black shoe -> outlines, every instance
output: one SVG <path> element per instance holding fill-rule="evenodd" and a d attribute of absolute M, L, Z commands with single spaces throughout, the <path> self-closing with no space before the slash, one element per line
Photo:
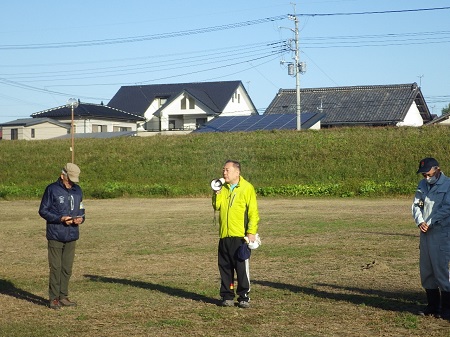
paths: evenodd
<path fill-rule="evenodd" d="M 442 319 L 450 321 L 450 309 L 443 309 L 440 316 Z"/>
<path fill-rule="evenodd" d="M 427 306 L 424 310 L 418 312 L 419 315 L 422 316 L 432 316 L 437 318 L 441 317 L 439 310 L 434 307 Z"/>

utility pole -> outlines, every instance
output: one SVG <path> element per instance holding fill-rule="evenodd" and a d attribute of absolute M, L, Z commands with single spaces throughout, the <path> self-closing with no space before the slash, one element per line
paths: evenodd
<path fill-rule="evenodd" d="M 299 38 L 298 19 L 296 15 L 294 9 L 294 15 L 288 15 L 289 19 L 294 21 L 295 27 L 294 31 L 295 37 L 295 55 L 294 59 L 295 63 L 294 67 L 295 71 L 296 81 L 296 103 L 297 125 L 297 130 L 301 130 L 301 110 L 300 87 L 300 75 L 301 69 L 299 47 Z"/>

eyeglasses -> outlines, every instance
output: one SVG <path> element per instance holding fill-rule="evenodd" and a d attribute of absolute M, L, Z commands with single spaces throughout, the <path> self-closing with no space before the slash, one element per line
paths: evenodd
<path fill-rule="evenodd" d="M 437 170 L 437 167 L 433 167 L 432 170 L 433 168 L 433 173 L 422 173 L 422 176 L 425 177 L 430 177 L 434 176 Z"/>

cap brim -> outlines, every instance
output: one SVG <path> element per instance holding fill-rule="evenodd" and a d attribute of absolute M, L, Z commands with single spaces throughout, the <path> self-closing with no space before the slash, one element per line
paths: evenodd
<path fill-rule="evenodd" d="M 420 169 L 416 172 L 417 174 L 421 173 L 425 173 L 430 171 L 434 166 L 432 166 L 428 168 L 423 167 L 419 168 Z"/>

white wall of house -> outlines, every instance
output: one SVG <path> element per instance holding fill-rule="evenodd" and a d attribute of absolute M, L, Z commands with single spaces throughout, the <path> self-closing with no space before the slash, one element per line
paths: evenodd
<path fill-rule="evenodd" d="M 214 118 L 214 112 L 191 96 L 185 93 L 183 93 L 167 105 L 161 112 L 161 117 L 154 116 L 154 114 L 165 102 L 157 98 L 151 103 L 144 116 L 147 120 L 146 127 L 147 131 L 171 130 L 175 129 L 180 130 L 194 130 L 201 124 Z M 243 87 L 240 85 L 227 105 L 221 115 L 246 116 L 256 112 L 253 107 Z"/>
<path fill-rule="evenodd" d="M 178 129 L 179 130 L 194 130 L 197 128 L 197 124 L 201 121 L 207 121 L 210 114 L 211 116 L 213 112 L 200 102 L 191 96 L 186 94 L 183 94 L 177 97 L 161 111 L 161 117 L 153 116 L 154 112 L 160 108 L 158 99 L 155 99 L 150 105 L 144 115 L 147 120 L 147 125 L 146 129 L 150 131 L 158 131 L 161 129 L 162 131 Z"/>
<path fill-rule="evenodd" d="M 98 119 L 74 119 L 74 125 L 75 133 L 85 133 L 108 132 L 131 131 L 136 131 L 137 127 L 137 122 L 117 121 L 113 121 Z M 58 120 L 64 123 L 71 124 L 71 120 Z"/>
<path fill-rule="evenodd" d="M 247 116 L 256 113 L 243 87 L 240 85 L 235 92 L 222 113 L 221 116 L 231 116 L 229 115 L 238 116 Z"/>
<path fill-rule="evenodd" d="M 319 120 L 318 122 L 311 126 L 309 129 L 318 130 L 322 129 L 321 128 L 321 123 Z"/>
<path fill-rule="evenodd" d="M 37 124 L 30 126 L 3 126 L 3 140 L 11 140 L 11 133 L 16 132 L 11 130 L 17 130 L 17 140 L 40 140 L 49 139 L 65 135 L 69 132 L 66 128 L 51 123 L 45 122 L 46 123 Z"/>
<path fill-rule="evenodd" d="M 423 125 L 423 119 L 420 114 L 420 112 L 417 106 L 414 102 L 409 109 L 407 115 L 406 113 L 405 119 L 401 122 L 397 123 L 396 126 L 409 126 L 418 127 Z"/>

